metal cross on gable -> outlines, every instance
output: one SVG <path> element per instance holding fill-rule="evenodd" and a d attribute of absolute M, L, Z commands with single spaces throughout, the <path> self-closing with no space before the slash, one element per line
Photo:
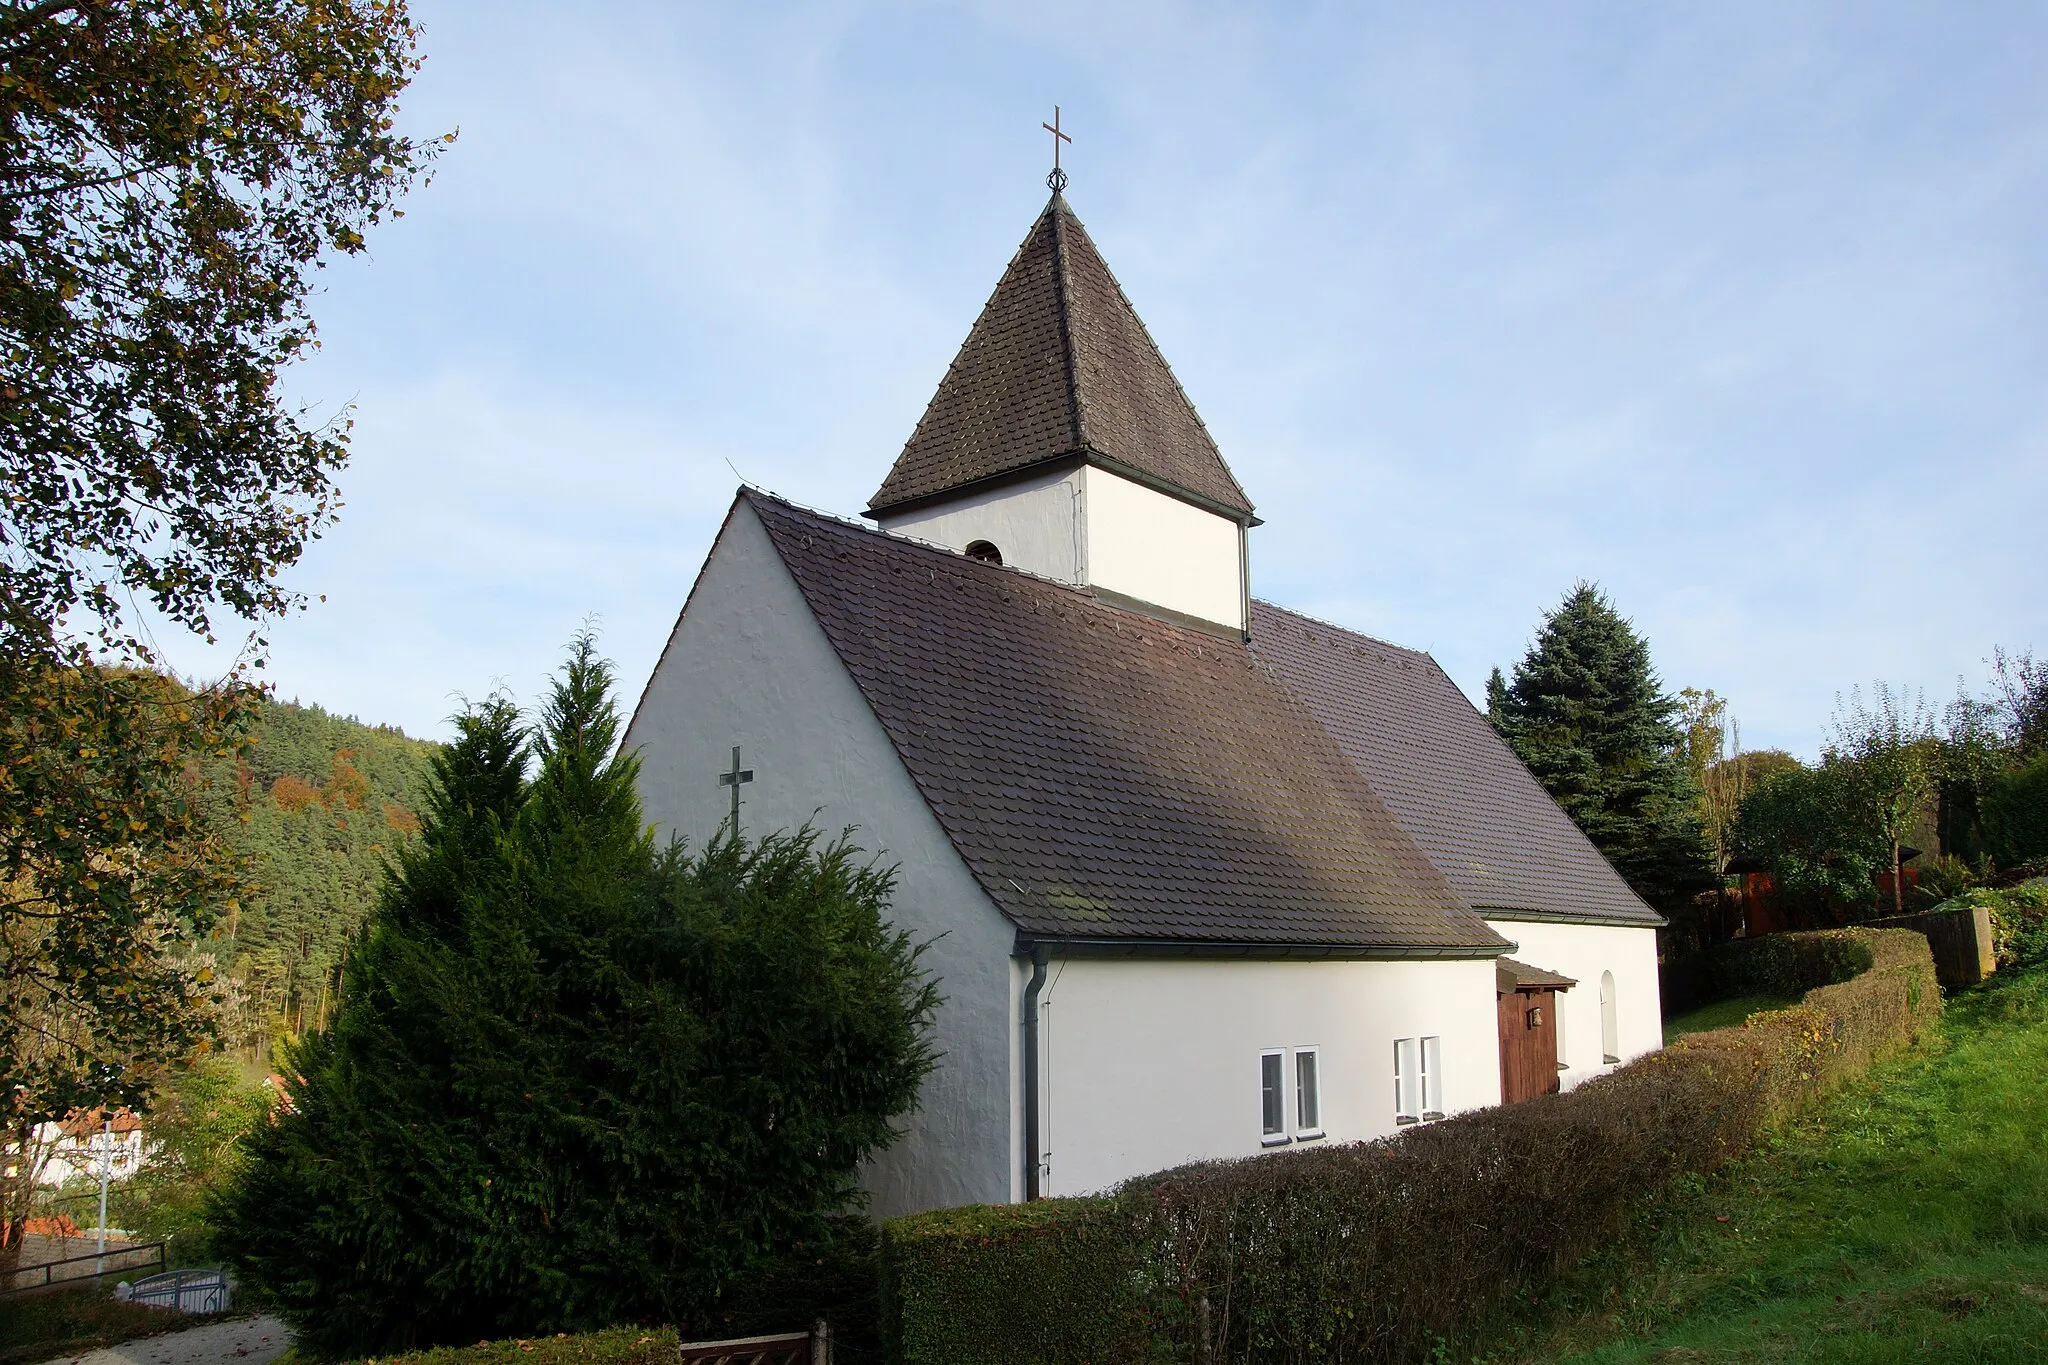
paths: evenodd
<path fill-rule="evenodd" d="M 1063 191 L 1069 179 L 1060 166 L 1061 143 L 1071 143 L 1073 139 L 1060 129 L 1060 108 L 1056 105 L 1054 120 L 1050 123 L 1042 123 L 1041 127 L 1054 136 L 1055 165 L 1047 180 L 1049 186 L 1056 193 Z"/>
<path fill-rule="evenodd" d="M 754 780 L 754 770 L 740 768 L 740 747 L 736 745 L 731 748 L 731 768 L 717 775 L 719 786 L 730 788 L 731 797 L 730 818 L 732 834 L 737 837 L 739 830 L 739 810 L 741 802 L 740 787 Z"/>

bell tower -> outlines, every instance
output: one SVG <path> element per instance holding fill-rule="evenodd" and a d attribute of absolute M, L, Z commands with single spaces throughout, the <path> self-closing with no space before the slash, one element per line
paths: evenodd
<path fill-rule="evenodd" d="M 1230 635 L 1247 627 L 1247 530 L 1259 520 L 1166 361 L 1057 187 L 952 362 L 915 431 L 866 511 L 881 527 L 1086 588 L 1121 605 Z"/>

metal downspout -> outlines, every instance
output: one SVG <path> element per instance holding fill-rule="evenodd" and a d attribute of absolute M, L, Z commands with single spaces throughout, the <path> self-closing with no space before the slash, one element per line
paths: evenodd
<path fill-rule="evenodd" d="M 1024 1199 L 1029 1202 L 1041 1197 L 1040 1067 L 1039 1048 L 1039 997 L 1044 984 L 1051 950 L 1048 944 L 1034 944 L 1032 951 L 1033 971 L 1025 989 L 1022 1002 L 1022 1044 L 1024 1055 L 1024 1093 L 1023 1098 L 1025 1138 Z"/>

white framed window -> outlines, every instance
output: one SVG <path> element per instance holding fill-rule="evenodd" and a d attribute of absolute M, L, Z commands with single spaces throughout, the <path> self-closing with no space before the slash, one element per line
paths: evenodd
<path fill-rule="evenodd" d="M 1601 1032 L 1603 1060 L 1605 1064 L 1619 1063 L 1618 1020 L 1615 979 L 1611 971 L 1603 971 L 1600 983 Z"/>
<path fill-rule="evenodd" d="M 1321 1121 L 1320 1046 L 1266 1049 L 1260 1055 L 1262 1145 L 1270 1147 L 1320 1139 L 1326 1135 Z"/>
<path fill-rule="evenodd" d="M 1442 1049 L 1440 1036 L 1397 1039 L 1394 1044 L 1395 1064 L 1395 1110 L 1397 1124 L 1404 1125 L 1444 1118 Z"/>
<path fill-rule="evenodd" d="M 1295 1108 L 1295 1136 L 1299 1141 L 1321 1138 L 1324 1134 L 1320 1116 L 1319 1047 L 1306 1047 L 1294 1050 Z"/>
<path fill-rule="evenodd" d="M 1409 1124 L 1419 1122 L 1422 1114 L 1421 1100 L 1419 1040 L 1414 1038 L 1397 1039 L 1394 1044 L 1395 1072 L 1395 1110 L 1397 1124 Z"/>
<path fill-rule="evenodd" d="M 1283 1050 L 1262 1051 L 1260 1059 L 1262 1120 L 1262 1144 L 1268 1146 L 1282 1145 L 1290 1141 L 1286 1129 L 1286 1057 Z"/>

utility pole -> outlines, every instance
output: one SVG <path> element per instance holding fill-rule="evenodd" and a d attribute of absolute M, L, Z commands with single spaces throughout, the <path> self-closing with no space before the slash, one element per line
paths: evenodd
<path fill-rule="evenodd" d="M 96 1278 L 104 1272 L 104 1257 L 107 1234 L 107 1217 L 108 1189 L 112 1154 L 111 1115 L 104 1117 L 101 1151 L 97 1244 L 95 1271 Z"/>

